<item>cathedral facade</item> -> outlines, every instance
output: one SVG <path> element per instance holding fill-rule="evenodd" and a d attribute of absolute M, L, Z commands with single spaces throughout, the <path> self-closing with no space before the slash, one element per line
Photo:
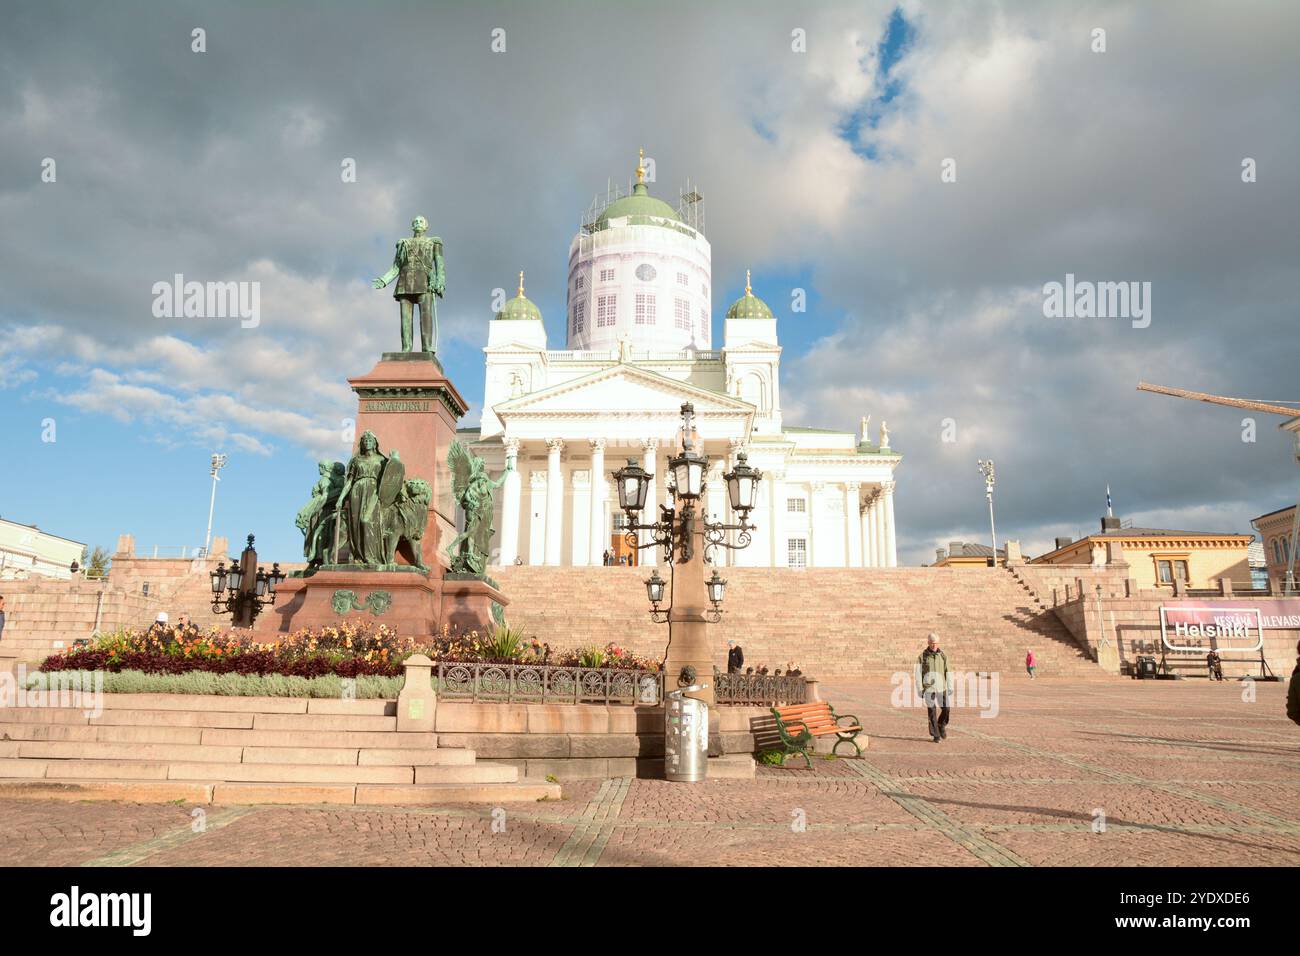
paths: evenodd
<path fill-rule="evenodd" d="M 633 189 L 590 215 L 569 248 L 565 349 L 550 350 L 541 312 L 520 289 L 489 322 L 483 411 L 478 429 L 460 432 L 494 474 L 511 467 L 496 497 L 497 564 L 602 565 L 608 553 L 631 563 L 654 564 L 663 559 L 654 548 L 629 549 L 610 473 L 632 459 L 656 477 L 644 521 L 654 503 L 672 503 L 665 479 L 667 460 L 677 445 L 682 403 L 693 403 L 697 431 L 713 464 L 702 508 L 712 518 L 733 521 L 721 476 L 743 452 L 763 472 L 750 547 L 718 553 L 722 562 L 752 567 L 864 567 L 897 565 L 893 498 L 899 454 L 892 449 L 883 422 L 878 442 L 871 442 L 865 420 L 860 434 L 788 425 L 781 416 L 779 319 L 750 286 L 723 314 L 721 348 L 712 347 L 711 248 L 701 229 L 679 210 L 650 195 L 641 165 Z"/>

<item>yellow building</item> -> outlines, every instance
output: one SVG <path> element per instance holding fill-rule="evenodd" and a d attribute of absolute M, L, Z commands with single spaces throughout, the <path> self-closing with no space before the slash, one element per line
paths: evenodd
<path fill-rule="evenodd" d="M 948 549 L 936 549 L 936 560 L 931 567 L 987 567 L 994 550 L 989 546 L 971 542 L 950 541 Z M 1005 550 L 1000 547 L 997 552 L 997 565 L 1005 567 L 1006 563 Z"/>
<path fill-rule="evenodd" d="M 1291 555 L 1292 543 L 1291 539 L 1296 510 L 1297 506 L 1293 505 L 1252 519 L 1252 525 L 1259 533 L 1263 546 L 1268 578 L 1272 585 L 1279 590 L 1285 581 Z M 1295 564 L 1297 578 L 1300 578 L 1300 555 Z"/>
<path fill-rule="evenodd" d="M 1248 590 L 1252 587 L 1248 551 L 1254 535 L 1228 533 L 1130 527 L 1122 527 L 1119 518 L 1102 518 L 1102 531 L 1074 541 L 1058 537 L 1055 550 L 1035 558 L 1030 562 L 1061 565 L 1086 565 L 1105 562 L 1106 546 L 1116 541 L 1122 545 L 1125 559 L 1130 566 L 1129 575 L 1143 589 L 1162 587 L 1173 591 L 1175 578 L 1181 578 L 1190 589 L 1215 589 L 1223 577 L 1231 579 L 1234 590 Z"/>

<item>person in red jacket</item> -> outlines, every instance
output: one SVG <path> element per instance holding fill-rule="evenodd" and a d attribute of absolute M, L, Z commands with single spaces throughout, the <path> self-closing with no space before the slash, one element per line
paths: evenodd
<path fill-rule="evenodd" d="M 1025 661 L 1025 665 L 1029 676 L 1031 680 L 1035 678 L 1035 669 L 1037 665 L 1036 659 L 1032 649 L 1028 649 Z"/>

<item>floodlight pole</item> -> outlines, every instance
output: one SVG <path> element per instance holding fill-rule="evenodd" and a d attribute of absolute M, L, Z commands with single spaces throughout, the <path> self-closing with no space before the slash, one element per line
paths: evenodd
<path fill-rule="evenodd" d="M 204 549 L 204 557 L 208 556 L 210 547 L 215 501 L 216 486 L 219 479 L 218 472 L 227 464 L 228 458 L 223 454 L 212 454 L 211 459 L 211 468 L 210 472 L 212 483 L 209 514 Z"/>

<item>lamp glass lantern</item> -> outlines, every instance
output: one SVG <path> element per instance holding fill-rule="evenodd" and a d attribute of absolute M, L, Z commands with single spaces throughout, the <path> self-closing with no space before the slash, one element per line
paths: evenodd
<path fill-rule="evenodd" d="M 276 562 L 268 576 L 268 587 L 271 594 L 275 593 L 276 589 L 287 577 L 281 570 Z"/>
<path fill-rule="evenodd" d="M 711 577 L 706 583 L 707 590 L 710 602 L 716 606 L 722 603 L 727 582 L 721 578 L 717 570 L 715 568 Z"/>
<path fill-rule="evenodd" d="M 258 597 L 263 597 L 266 593 L 268 582 L 268 577 L 264 569 L 259 567 L 256 574 L 255 581 L 255 592 Z"/>
<path fill-rule="evenodd" d="M 241 588 L 243 573 L 242 567 L 236 563 L 232 559 L 232 563 L 227 575 L 227 579 L 228 587 L 231 592 L 238 592 Z"/>
<path fill-rule="evenodd" d="M 731 507 L 736 511 L 746 515 L 756 504 L 757 487 L 762 473 L 748 464 L 746 452 L 739 452 L 737 464 L 730 473 L 724 475 Z"/>
<path fill-rule="evenodd" d="M 617 485 L 620 508 L 626 512 L 637 513 L 644 508 L 649 488 L 649 475 L 634 459 L 628 459 L 627 465 L 613 474 Z"/>
<path fill-rule="evenodd" d="M 221 562 L 216 569 L 210 573 L 212 591 L 215 595 L 219 595 L 226 589 L 227 579 L 227 571 L 224 562 Z"/>
<path fill-rule="evenodd" d="M 703 490 L 703 479 L 707 461 L 704 456 L 689 450 L 669 460 L 669 467 L 674 476 L 677 496 L 687 500 L 699 499 Z"/>
<path fill-rule="evenodd" d="M 656 605 L 661 604 L 664 598 L 666 581 L 659 575 L 657 568 L 652 574 L 650 578 L 645 581 L 648 598 L 651 604 Z"/>

